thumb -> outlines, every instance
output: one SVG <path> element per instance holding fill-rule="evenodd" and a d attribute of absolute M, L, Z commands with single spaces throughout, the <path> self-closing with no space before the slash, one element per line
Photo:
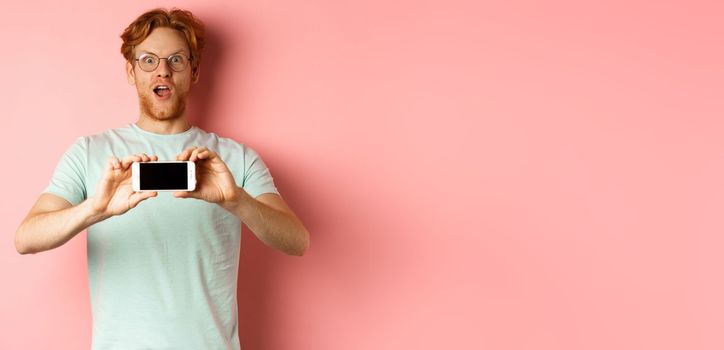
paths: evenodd
<path fill-rule="evenodd" d="M 140 202 L 148 198 L 155 197 L 157 196 L 157 192 L 153 191 L 155 192 L 136 192 L 131 195 L 129 199 L 131 208 L 135 208 Z"/>
<path fill-rule="evenodd" d="M 103 178 L 108 179 L 112 178 L 114 173 L 114 170 L 119 169 L 121 165 L 119 160 L 114 156 L 110 156 L 107 161 L 106 166 L 104 170 Z"/>
<path fill-rule="evenodd" d="M 198 198 L 195 191 L 176 191 L 178 192 L 174 192 L 173 196 L 176 198 Z"/>

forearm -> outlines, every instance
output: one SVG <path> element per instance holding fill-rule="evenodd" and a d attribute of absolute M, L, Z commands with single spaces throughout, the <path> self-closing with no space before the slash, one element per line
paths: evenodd
<path fill-rule="evenodd" d="M 309 235 L 300 220 L 292 215 L 271 207 L 255 199 L 249 195 L 242 189 L 238 187 L 239 199 L 233 203 L 222 207 L 228 210 L 236 216 L 264 243 L 289 255 L 303 255 L 309 244 Z"/>
<path fill-rule="evenodd" d="M 107 218 L 93 211 L 89 200 L 86 200 L 75 206 L 55 211 L 36 214 L 26 219 L 17 230 L 15 238 L 16 249 L 22 254 L 36 253 L 56 248 L 64 244 L 80 232 L 90 226 Z"/>

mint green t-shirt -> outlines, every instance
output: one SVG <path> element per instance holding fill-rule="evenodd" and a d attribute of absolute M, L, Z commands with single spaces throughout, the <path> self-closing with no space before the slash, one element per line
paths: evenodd
<path fill-rule="evenodd" d="M 240 349 L 237 314 L 237 279 L 239 263 L 241 224 L 239 219 L 218 205 L 195 199 L 173 198 L 173 192 L 159 192 L 157 197 L 144 200 L 123 215 L 112 217 L 89 227 L 87 231 L 87 254 L 89 285 L 93 324 L 92 335 L 92 350 L 118 349 Z M 93 194 L 110 155 L 121 159 L 128 155 L 142 153 L 158 156 L 158 160 L 174 160 L 184 149 L 194 146 L 205 146 L 217 153 L 230 169 L 238 185 L 254 198 L 264 193 L 278 193 L 267 166 L 252 148 L 193 126 L 185 132 L 169 135 L 150 133 L 133 124 L 109 130 L 99 134 L 80 137 L 68 148 L 56 167 L 49 185 L 44 191 L 63 197 L 75 206 Z"/>

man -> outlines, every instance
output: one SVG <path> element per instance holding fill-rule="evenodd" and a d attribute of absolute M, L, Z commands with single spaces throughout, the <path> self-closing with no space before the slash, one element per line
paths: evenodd
<path fill-rule="evenodd" d="M 35 253 L 56 248 L 87 228 L 88 273 L 93 321 L 92 349 L 239 349 L 236 294 L 241 222 L 266 244 L 291 255 L 303 255 L 309 244 L 309 233 L 281 197 L 265 164 L 252 148 L 188 124 L 185 106 L 190 87 L 199 80 L 199 65 L 204 44 L 204 25 L 188 11 L 156 9 L 142 14 L 121 35 L 128 82 L 136 87 L 139 98 L 140 116 L 137 122 L 94 135 L 79 137 L 59 162 L 50 182 L 16 232 L 15 245 L 20 254 Z M 197 169 L 197 188 L 191 192 L 133 192 L 131 182 L 132 162 L 146 162 L 160 160 L 195 161 Z"/>

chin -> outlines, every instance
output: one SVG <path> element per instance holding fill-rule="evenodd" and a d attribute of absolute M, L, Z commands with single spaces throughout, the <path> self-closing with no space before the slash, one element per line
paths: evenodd
<path fill-rule="evenodd" d="M 157 120 L 171 120 L 180 118 L 183 114 L 184 111 L 182 110 L 167 108 L 167 109 L 147 111 L 146 114 Z"/>
<path fill-rule="evenodd" d="M 153 96 L 140 96 L 141 113 L 147 115 L 156 120 L 161 121 L 179 119 L 183 114 L 186 107 L 186 100 L 175 97 L 169 103 L 156 101 Z"/>

